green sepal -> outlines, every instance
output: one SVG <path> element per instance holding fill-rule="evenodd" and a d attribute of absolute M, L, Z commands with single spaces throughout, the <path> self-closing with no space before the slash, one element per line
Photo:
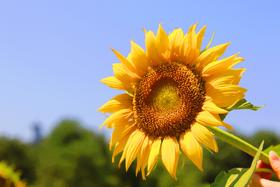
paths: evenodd
<path fill-rule="evenodd" d="M 228 109 L 229 111 L 236 110 L 241 110 L 245 109 L 252 110 L 256 111 L 262 108 L 261 106 L 256 106 L 249 102 L 245 99 L 242 99 L 239 101 L 234 105 Z"/>
<path fill-rule="evenodd" d="M 249 102 L 245 99 L 241 99 L 241 100 L 237 102 L 237 103 L 230 107 L 225 110 L 231 111 L 236 110 L 244 110 L 244 109 L 256 111 L 262 108 L 262 106 L 256 106 Z M 220 114 L 220 117 L 223 121 L 227 115 L 228 114 Z"/>
<path fill-rule="evenodd" d="M 264 142 L 262 142 L 259 148 L 257 153 L 252 162 L 251 167 L 247 169 L 243 168 L 237 168 L 233 169 L 228 172 L 224 172 L 219 173 L 214 182 L 215 183 L 212 183 L 210 187 L 247 187 L 250 182 L 253 175 L 255 173 L 257 162 L 259 159 L 261 152 L 262 151 Z"/>

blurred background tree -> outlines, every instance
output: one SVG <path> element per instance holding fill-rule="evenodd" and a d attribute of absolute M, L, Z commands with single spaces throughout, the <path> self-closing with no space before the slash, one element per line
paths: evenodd
<path fill-rule="evenodd" d="M 22 143 L 18 140 L 10 139 L 5 137 L 1 137 L 0 140 L 0 161 L 4 160 L 7 164 L 13 166 L 16 170 L 16 171 L 20 172 L 23 179 L 28 183 L 32 183 L 35 181 L 36 177 L 36 159 L 35 161 L 36 156 L 31 152 L 33 151 L 31 145 Z"/>
<path fill-rule="evenodd" d="M 111 164 L 111 153 L 108 148 L 108 143 L 104 136 L 83 128 L 79 122 L 74 120 L 62 120 L 57 125 L 48 136 L 41 138 L 36 137 L 36 141 L 31 144 L 23 143 L 18 140 L 10 139 L 4 137 L 0 138 L 0 160 L 5 160 L 8 164 L 13 165 L 16 169 L 22 173 L 22 177 L 31 187 L 120 187 L 140 187 L 144 186 L 153 187 L 168 187 L 173 186 L 177 187 L 204 186 L 208 186 L 207 184 L 212 182 L 218 173 L 223 170 L 228 170 L 234 167 L 247 167 L 250 165 L 252 158 L 244 153 L 218 140 L 219 148 L 219 152 L 214 154 L 204 149 L 204 172 L 200 172 L 191 162 L 183 157 L 180 158 L 178 169 L 177 180 L 173 180 L 165 170 L 163 165 L 159 162 L 157 167 L 147 179 L 143 181 L 140 176 L 135 177 L 135 163 L 128 172 L 125 172 L 124 167 L 118 168 L 117 163 Z M 272 132 L 264 131 L 260 131 L 249 137 L 238 134 L 242 137 L 257 146 L 263 140 L 265 140 L 266 146 L 280 144 L 280 139 L 278 135 Z"/>

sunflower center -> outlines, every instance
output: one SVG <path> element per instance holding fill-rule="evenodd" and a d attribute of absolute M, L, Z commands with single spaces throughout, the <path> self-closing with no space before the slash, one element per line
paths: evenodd
<path fill-rule="evenodd" d="M 171 137 L 178 137 L 190 128 L 198 113 L 202 110 L 202 106 L 205 99 L 205 94 L 204 83 L 200 75 L 192 67 L 177 63 L 170 63 L 168 64 L 161 65 L 149 71 L 139 83 L 136 87 L 133 103 L 134 113 L 134 117 L 136 121 L 137 127 L 150 137 L 155 138 L 170 136 Z"/>
<path fill-rule="evenodd" d="M 181 105 L 181 98 L 180 98 L 178 93 L 179 91 L 175 83 L 170 80 L 166 79 L 168 80 L 161 80 L 154 86 L 156 87 L 152 89 L 150 97 L 151 103 L 156 110 L 163 112 L 167 112 L 175 110 L 177 108 Z"/>

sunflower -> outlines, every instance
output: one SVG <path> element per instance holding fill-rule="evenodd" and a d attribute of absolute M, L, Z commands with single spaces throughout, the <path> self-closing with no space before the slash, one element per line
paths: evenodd
<path fill-rule="evenodd" d="M 214 152 L 219 151 L 213 133 L 208 130 L 207 126 L 223 126 L 227 128 L 232 127 L 221 120 L 220 115 L 228 113 L 228 109 L 243 98 L 246 90 L 238 85 L 245 68 L 233 69 L 233 66 L 244 60 L 237 54 L 224 58 L 220 58 L 228 47 L 229 43 L 222 44 L 209 48 L 211 42 L 202 50 L 202 42 L 206 28 L 205 26 L 196 32 L 197 24 L 193 24 L 186 34 L 179 28 L 168 34 L 164 30 L 160 24 L 156 35 L 151 31 L 145 31 L 145 50 L 132 41 L 130 54 L 126 57 L 113 49 L 114 53 L 120 62 L 113 64 L 114 75 L 101 80 L 105 85 L 125 92 L 115 96 L 98 109 L 102 112 L 111 114 L 104 122 L 105 126 L 113 129 L 110 145 L 110 149 L 114 149 L 112 157 L 113 163 L 116 155 L 122 153 L 119 164 L 125 161 L 126 171 L 136 159 L 136 175 L 141 171 L 143 179 L 151 172 L 160 157 L 170 175 L 175 179 L 180 151 L 184 153 L 199 169 L 203 170 L 202 164 L 203 156 L 202 146 Z"/>

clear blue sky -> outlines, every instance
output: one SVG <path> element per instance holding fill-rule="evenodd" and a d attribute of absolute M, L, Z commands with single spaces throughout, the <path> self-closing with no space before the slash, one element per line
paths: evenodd
<path fill-rule="evenodd" d="M 0 134 L 31 140 L 30 124 L 34 121 L 41 121 L 46 134 L 54 126 L 57 121 L 65 117 L 71 117 L 79 119 L 89 128 L 98 130 L 98 126 L 105 117 L 96 111 L 98 107 L 117 92 L 106 87 L 99 82 L 101 78 L 112 74 L 111 64 L 117 61 L 109 48 L 114 47 L 126 55 L 129 50 L 129 41 L 133 40 L 142 45 L 144 40 L 143 28 L 155 30 L 160 22 L 168 32 L 177 26 L 186 29 L 192 24 L 198 22 L 202 27 L 205 23 L 208 27 L 206 38 L 209 39 L 212 32 L 216 32 L 214 44 L 230 41 L 232 43 L 226 55 L 238 52 L 247 60 L 241 65 L 248 69 L 241 84 L 248 89 L 247 98 L 254 103 L 267 105 L 259 112 L 241 111 L 231 113 L 227 121 L 233 124 L 236 129 L 245 133 L 250 133 L 263 128 L 280 132 L 280 126 L 278 118 L 280 114 L 279 86 L 280 52 L 280 5 L 279 1 L 201 1 L 151 1 L 147 0 L 137 1 L 57 1 L 51 0 L 16 1 L 12 0 L 0 2 L 0 130 Z M 102 133 L 107 131 L 101 129 Z"/>

